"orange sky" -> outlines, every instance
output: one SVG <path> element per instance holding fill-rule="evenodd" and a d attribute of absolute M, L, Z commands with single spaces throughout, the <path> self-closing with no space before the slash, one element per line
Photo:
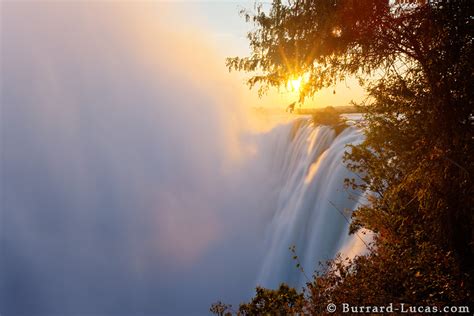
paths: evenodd
<path fill-rule="evenodd" d="M 250 52 L 245 34 L 251 29 L 251 25 L 246 23 L 239 15 L 239 10 L 243 8 L 253 8 L 253 1 L 211 3 L 198 1 L 184 4 L 180 2 L 168 3 L 175 11 L 186 14 L 188 23 L 179 27 L 196 29 L 208 36 L 209 44 L 215 49 L 217 58 L 222 58 L 222 65 L 223 71 L 227 71 L 224 58 L 234 56 L 247 56 Z M 364 92 L 355 79 L 349 79 L 334 87 L 328 88 L 321 91 L 312 98 L 308 98 L 303 105 L 303 107 L 347 106 L 351 100 L 359 102 L 364 98 Z M 242 82 L 241 87 L 235 87 L 236 90 L 241 90 L 242 97 L 252 107 L 275 107 L 284 108 L 291 103 L 298 100 L 298 93 L 294 91 L 271 89 L 268 94 L 259 99 L 257 88 L 249 91 L 245 83 L 250 74 L 233 72 L 228 75 L 238 82 Z"/>

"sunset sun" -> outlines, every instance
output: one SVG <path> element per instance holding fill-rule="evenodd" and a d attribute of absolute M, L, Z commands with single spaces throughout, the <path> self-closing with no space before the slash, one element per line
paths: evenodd
<path fill-rule="evenodd" d="M 299 77 L 295 79 L 290 79 L 287 84 L 287 89 L 293 92 L 299 92 L 300 88 L 302 84 L 302 77 Z"/>

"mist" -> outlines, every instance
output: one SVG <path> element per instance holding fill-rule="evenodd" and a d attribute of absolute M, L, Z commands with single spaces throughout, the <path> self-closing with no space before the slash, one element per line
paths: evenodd
<path fill-rule="evenodd" d="M 259 140 L 248 132 L 246 124 L 246 104 L 236 88 L 240 84 L 228 78 L 222 57 L 215 55 L 203 32 L 182 29 L 187 17 L 154 3 L 51 2 L 2 3 L 1 98 L 1 197 L 0 312 L 4 315 L 183 315 L 206 314 L 211 303 L 217 300 L 236 303 L 251 296 L 261 258 L 263 227 L 273 207 L 271 186 L 266 186 L 267 177 L 264 157 L 255 149 Z"/>

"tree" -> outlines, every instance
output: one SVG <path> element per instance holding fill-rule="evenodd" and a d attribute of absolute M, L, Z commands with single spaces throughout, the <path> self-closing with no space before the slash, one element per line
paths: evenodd
<path fill-rule="evenodd" d="M 427 50 L 434 49 L 424 40 L 433 23 L 430 23 L 428 16 L 436 7 L 429 5 L 414 6 L 410 8 L 403 6 L 390 6 L 388 0 L 353 0 L 337 1 L 333 0 L 311 1 L 294 0 L 285 5 L 280 1 L 274 1 L 269 13 L 265 13 L 263 5 L 257 5 L 255 14 L 244 10 L 240 12 L 248 22 L 253 22 L 256 28 L 248 34 L 252 54 L 248 57 L 227 58 L 227 66 L 231 69 L 257 73 L 247 81 L 251 88 L 259 82 L 263 92 L 270 86 L 283 86 L 292 77 L 305 75 L 309 78 L 301 91 L 301 98 L 313 94 L 320 89 L 331 85 L 349 75 L 356 75 L 361 79 L 378 71 L 386 72 L 398 68 L 403 64 L 409 69 L 414 63 L 427 66 L 426 57 Z"/>
<path fill-rule="evenodd" d="M 386 0 L 297 0 L 285 2 L 275 0 L 267 11 L 263 5 L 256 5 L 255 12 L 241 11 L 246 20 L 256 26 L 248 35 L 252 54 L 248 57 L 227 58 L 229 70 L 252 72 L 247 84 L 253 87 L 258 84 L 262 94 L 271 86 L 283 86 L 293 77 L 304 76 L 308 78 L 300 93 L 300 100 L 349 76 L 356 76 L 367 89 L 368 97 L 360 106 L 365 113 L 365 141 L 345 155 L 347 167 L 366 176 L 360 179 L 346 179 L 346 185 L 373 191 L 373 199 L 353 212 L 352 233 L 364 227 L 376 233 L 375 247 L 371 253 L 345 264 L 338 260 L 333 261 L 326 273 L 319 275 L 309 285 L 309 310 L 315 310 L 331 301 L 346 299 L 361 303 L 394 302 L 445 304 L 450 302 L 472 304 L 474 284 L 474 88 L 472 84 L 474 47 L 474 1 L 418 1 L 402 4 Z"/>

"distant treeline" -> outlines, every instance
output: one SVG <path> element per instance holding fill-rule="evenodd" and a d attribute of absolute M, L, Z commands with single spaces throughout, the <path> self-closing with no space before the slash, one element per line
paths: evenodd
<path fill-rule="evenodd" d="M 323 113 L 331 112 L 335 112 L 339 114 L 352 113 L 361 113 L 360 109 L 359 109 L 355 106 L 349 105 L 347 106 L 340 106 L 334 107 L 330 106 L 323 108 L 296 108 L 293 112 L 293 114 L 308 115 L 313 115 Z"/>

